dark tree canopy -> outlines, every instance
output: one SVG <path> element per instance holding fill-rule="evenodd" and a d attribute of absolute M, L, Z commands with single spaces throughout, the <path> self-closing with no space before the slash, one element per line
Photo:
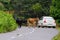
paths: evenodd
<path fill-rule="evenodd" d="M 5 10 L 14 10 L 15 11 L 14 14 L 21 16 L 22 16 L 26 17 L 27 16 L 28 17 L 34 17 L 31 15 L 35 15 L 36 18 L 37 16 L 40 17 L 44 15 L 49 15 L 50 14 L 49 9 L 50 11 L 51 0 L 0 0 L 0 3 L 2 3 L 4 7 L 2 8 Z M 25 15 L 26 15 L 26 16 L 25 16 Z"/>

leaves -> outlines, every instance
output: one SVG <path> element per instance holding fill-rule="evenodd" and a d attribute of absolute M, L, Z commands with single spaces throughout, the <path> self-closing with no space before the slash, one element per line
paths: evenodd
<path fill-rule="evenodd" d="M 60 33 L 54 37 L 53 40 L 60 40 Z"/>
<path fill-rule="evenodd" d="M 1 2 L 0 4 L 0 10 L 5 10 L 5 8 L 3 4 Z"/>
<path fill-rule="evenodd" d="M 0 11 L 0 33 L 3 32 L 8 32 L 16 29 L 17 27 L 17 25 L 15 21 L 12 16 L 13 15 L 8 14 L 3 11 Z"/>
<path fill-rule="evenodd" d="M 31 6 L 32 10 L 37 11 L 41 10 L 42 8 L 41 4 L 37 3 L 33 5 L 32 4 L 32 8 Z"/>
<path fill-rule="evenodd" d="M 10 0 L 0 0 L 0 1 L 4 2 L 8 2 L 9 4 Z"/>
<path fill-rule="evenodd" d="M 50 15 L 52 16 L 57 20 L 59 20 L 58 23 L 60 22 L 60 1 L 58 0 L 52 0 L 52 5 L 50 7 Z"/>

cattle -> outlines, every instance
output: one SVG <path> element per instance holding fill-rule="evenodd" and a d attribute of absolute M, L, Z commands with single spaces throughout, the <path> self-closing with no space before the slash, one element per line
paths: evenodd
<path fill-rule="evenodd" d="M 26 19 L 22 19 L 18 18 L 15 16 L 12 17 L 16 20 L 16 22 L 19 26 L 20 29 L 23 23 L 27 24 L 27 20 Z"/>
<path fill-rule="evenodd" d="M 36 27 L 38 22 L 39 18 L 28 18 L 27 20 L 27 24 L 29 27 L 34 26 L 32 27 Z"/>
<path fill-rule="evenodd" d="M 25 19 L 18 19 L 17 18 L 16 23 L 19 25 L 20 29 L 23 23 L 27 24 L 27 20 Z"/>
<path fill-rule="evenodd" d="M 21 28 L 22 23 L 21 19 L 18 19 L 17 17 L 16 22 L 19 26 Z"/>

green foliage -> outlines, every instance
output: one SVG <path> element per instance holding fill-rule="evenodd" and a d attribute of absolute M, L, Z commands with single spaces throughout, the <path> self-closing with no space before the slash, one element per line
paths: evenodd
<path fill-rule="evenodd" d="M 9 0 L 0 0 L 0 1 L 9 3 L 11 1 Z"/>
<path fill-rule="evenodd" d="M 59 23 L 60 21 L 60 1 L 56 0 L 52 0 L 52 5 L 50 7 L 50 15 L 54 17 Z"/>
<path fill-rule="evenodd" d="M 5 8 L 3 4 L 1 2 L 0 4 L 0 10 L 5 10 Z"/>
<path fill-rule="evenodd" d="M 17 25 L 15 21 L 12 16 L 12 15 L 9 14 L 2 11 L 0 11 L 0 33 L 12 31 L 16 29 L 17 27 Z"/>
<path fill-rule="evenodd" d="M 40 17 L 43 16 L 43 13 L 44 15 L 48 15 L 49 14 L 49 9 L 50 7 L 49 6 L 50 6 L 50 2 L 51 2 L 51 0 L 11 0 L 11 3 L 13 6 L 14 9 L 15 9 L 15 13 L 19 14 L 18 13 L 23 15 L 25 14 L 28 15 L 25 17 L 30 16 L 31 17 L 33 14 L 34 16 L 38 16 Z M 25 12 L 20 12 L 20 11 L 25 11 Z M 17 9 L 18 11 L 16 11 Z M 34 14 L 35 14 L 35 15 Z M 37 14 L 37 15 L 36 14 Z"/>
<path fill-rule="evenodd" d="M 32 5 L 31 9 L 32 7 L 32 10 L 36 11 L 40 11 L 42 8 L 41 4 L 39 3 L 35 3 L 37 4 Z"/>
<path fill-rule="evenodd" d="M 49 14 L 49 6 L 50 6 L 51 0 L 0 0 L 0 1 L 3 5 L 4 8 L 2 8 L 3 10 L 14 10 L 15 11 L 14 13 L 17 13 L 17 14 L 28 15 L 26 16 L 27 17 L 27 16 L 32 16 L 33 14 L 34 16 L 37 14 L 37 15 L 39 15 L 39 17 L 43 16 L 43 13 L 44 15 L 48 15 Z M 24 12 L 20 12 L 20 11 L 24 11 Z M 27 14 L 28 13 L 28 14 Z M 35 14 L 35 15 L 34 14 Z"/>
<path fill-rule="evenodd" d="M 13 8 L 10 2 L 12 0 L 0 0 L 0 2 L 3 6 L 5 8 L 1 8 L 0 11 L 1 9 L 6 10 L 12 10 Z"/>
<path fill-rule="evenodd" d="M 52 40 L 60 40 L 60 32 L 59 34 L 55 36 Z"/>

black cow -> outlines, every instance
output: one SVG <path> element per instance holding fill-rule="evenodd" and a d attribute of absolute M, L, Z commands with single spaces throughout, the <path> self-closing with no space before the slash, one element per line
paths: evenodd
<path fill-rule="evenodd" d="M 15 18 L 17 17 L 13 16 L 16 21 L 16 22 L 19 26 L 20 29 L 22 27 L 20 26 L 24 23 L 27 24 L 27 20 L 25 19 Z"/>
<path fill-rule="evenodd" d="M 22 21 L 22 20 L 17 18 L 16 21 L 16 22 L 19 26 L 21 29 Z"/>

